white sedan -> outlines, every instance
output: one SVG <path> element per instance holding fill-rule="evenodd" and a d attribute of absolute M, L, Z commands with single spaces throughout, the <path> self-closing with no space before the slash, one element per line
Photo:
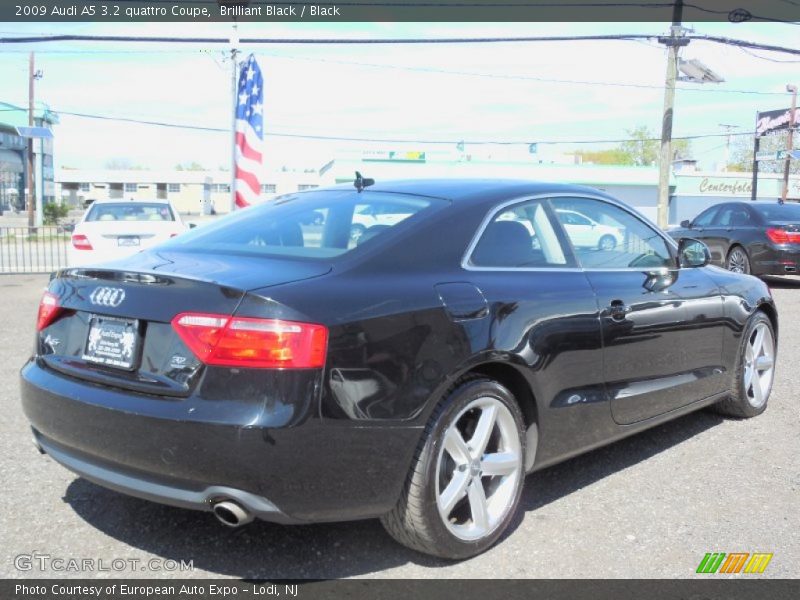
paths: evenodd
<path fill-rule="evenodd" d="M 69 266 L 81 266 L 111 261 L 131 255 L 165 241 L 187 230 L 187 226 L 181 220 L 174 208 L 167 201 L 144 201 L 98 200 L 92 204 L 74 228 L 71 245 L 68 249 L 67 257 Z"/>
<path fill-rule="evenodd" d="M 601 250 L 612 250 L 623 243 L 623 234 L 619 228 L 599 223 L 579 212 L 563 209 L 557 209 L 556 212 L 561 223 L 564 227 L 574 246 L 597 248 Z"/>

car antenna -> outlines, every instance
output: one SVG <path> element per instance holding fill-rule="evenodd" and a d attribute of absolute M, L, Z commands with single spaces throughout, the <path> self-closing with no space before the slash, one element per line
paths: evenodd
<path fill-rule="evenodd" d="M 374 184 L 375 180 L 371 178 L 363 178 L 360 172 L 356 171 L 355 176 L 354 185 L 358 192 L 358 193 L 362 193 L 363 189 Z"/>

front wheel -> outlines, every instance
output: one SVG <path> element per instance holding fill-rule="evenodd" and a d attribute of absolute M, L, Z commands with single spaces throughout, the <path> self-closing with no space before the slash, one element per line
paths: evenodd
<path fill-rule="evenodd" d="M 746 251 L 741 246 L 735 246 L 729 253 L 727 263 L 727 269 L 733 272 L 746 274 L 750 274 L 750 265 L 749 258 Z"/>
<path fill-rule="evenodd" d="M 383 525 L 397 541 L 415 550 L 444 558 L 461 559 L 477 555 L 490 547 L 508 526 L 517 509 L 524 479 L 525 438 L 523 417 L 512 393 L 497 382 L 483 378 L 466 381 L 454 388 L 435 410 L 420 441 L 408 476 L 396 507 L 382 518 Z"/>
<path fill-rule="evenodd" d="M 733 388 L 730 397 L 715 405 L 716 410 L 725 415 L 743 418 L 755 417 L 765 411 L 773 383 L 776 352 L 775 336 L 771 321 L 764 313 L 759 311 L 751 317 L 744 332 L 734 376 Z"/>

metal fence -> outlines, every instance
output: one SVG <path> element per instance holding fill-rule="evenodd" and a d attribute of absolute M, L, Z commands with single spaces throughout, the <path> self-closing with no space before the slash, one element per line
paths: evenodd
<path fill-rule="evenodd" d="M 40 227 L 0 227 L 0 274 L 7 273 L 45 273 L 54 271 L 67 265 L 67 248 L 71 241 L 71 234 L 59 226 L 42 226 Z"/>

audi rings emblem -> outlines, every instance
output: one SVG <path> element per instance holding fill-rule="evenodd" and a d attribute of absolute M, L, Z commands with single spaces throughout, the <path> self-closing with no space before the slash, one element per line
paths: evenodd
<path fill-rule="evenodd" d="M 125 297 L 125 292 L 122 288 L 102 287 L 98 287 L 93 290 L 89 297 L 90 302 L 95 305 L 114 308 L 119 306 L 123 301 Z"/>

